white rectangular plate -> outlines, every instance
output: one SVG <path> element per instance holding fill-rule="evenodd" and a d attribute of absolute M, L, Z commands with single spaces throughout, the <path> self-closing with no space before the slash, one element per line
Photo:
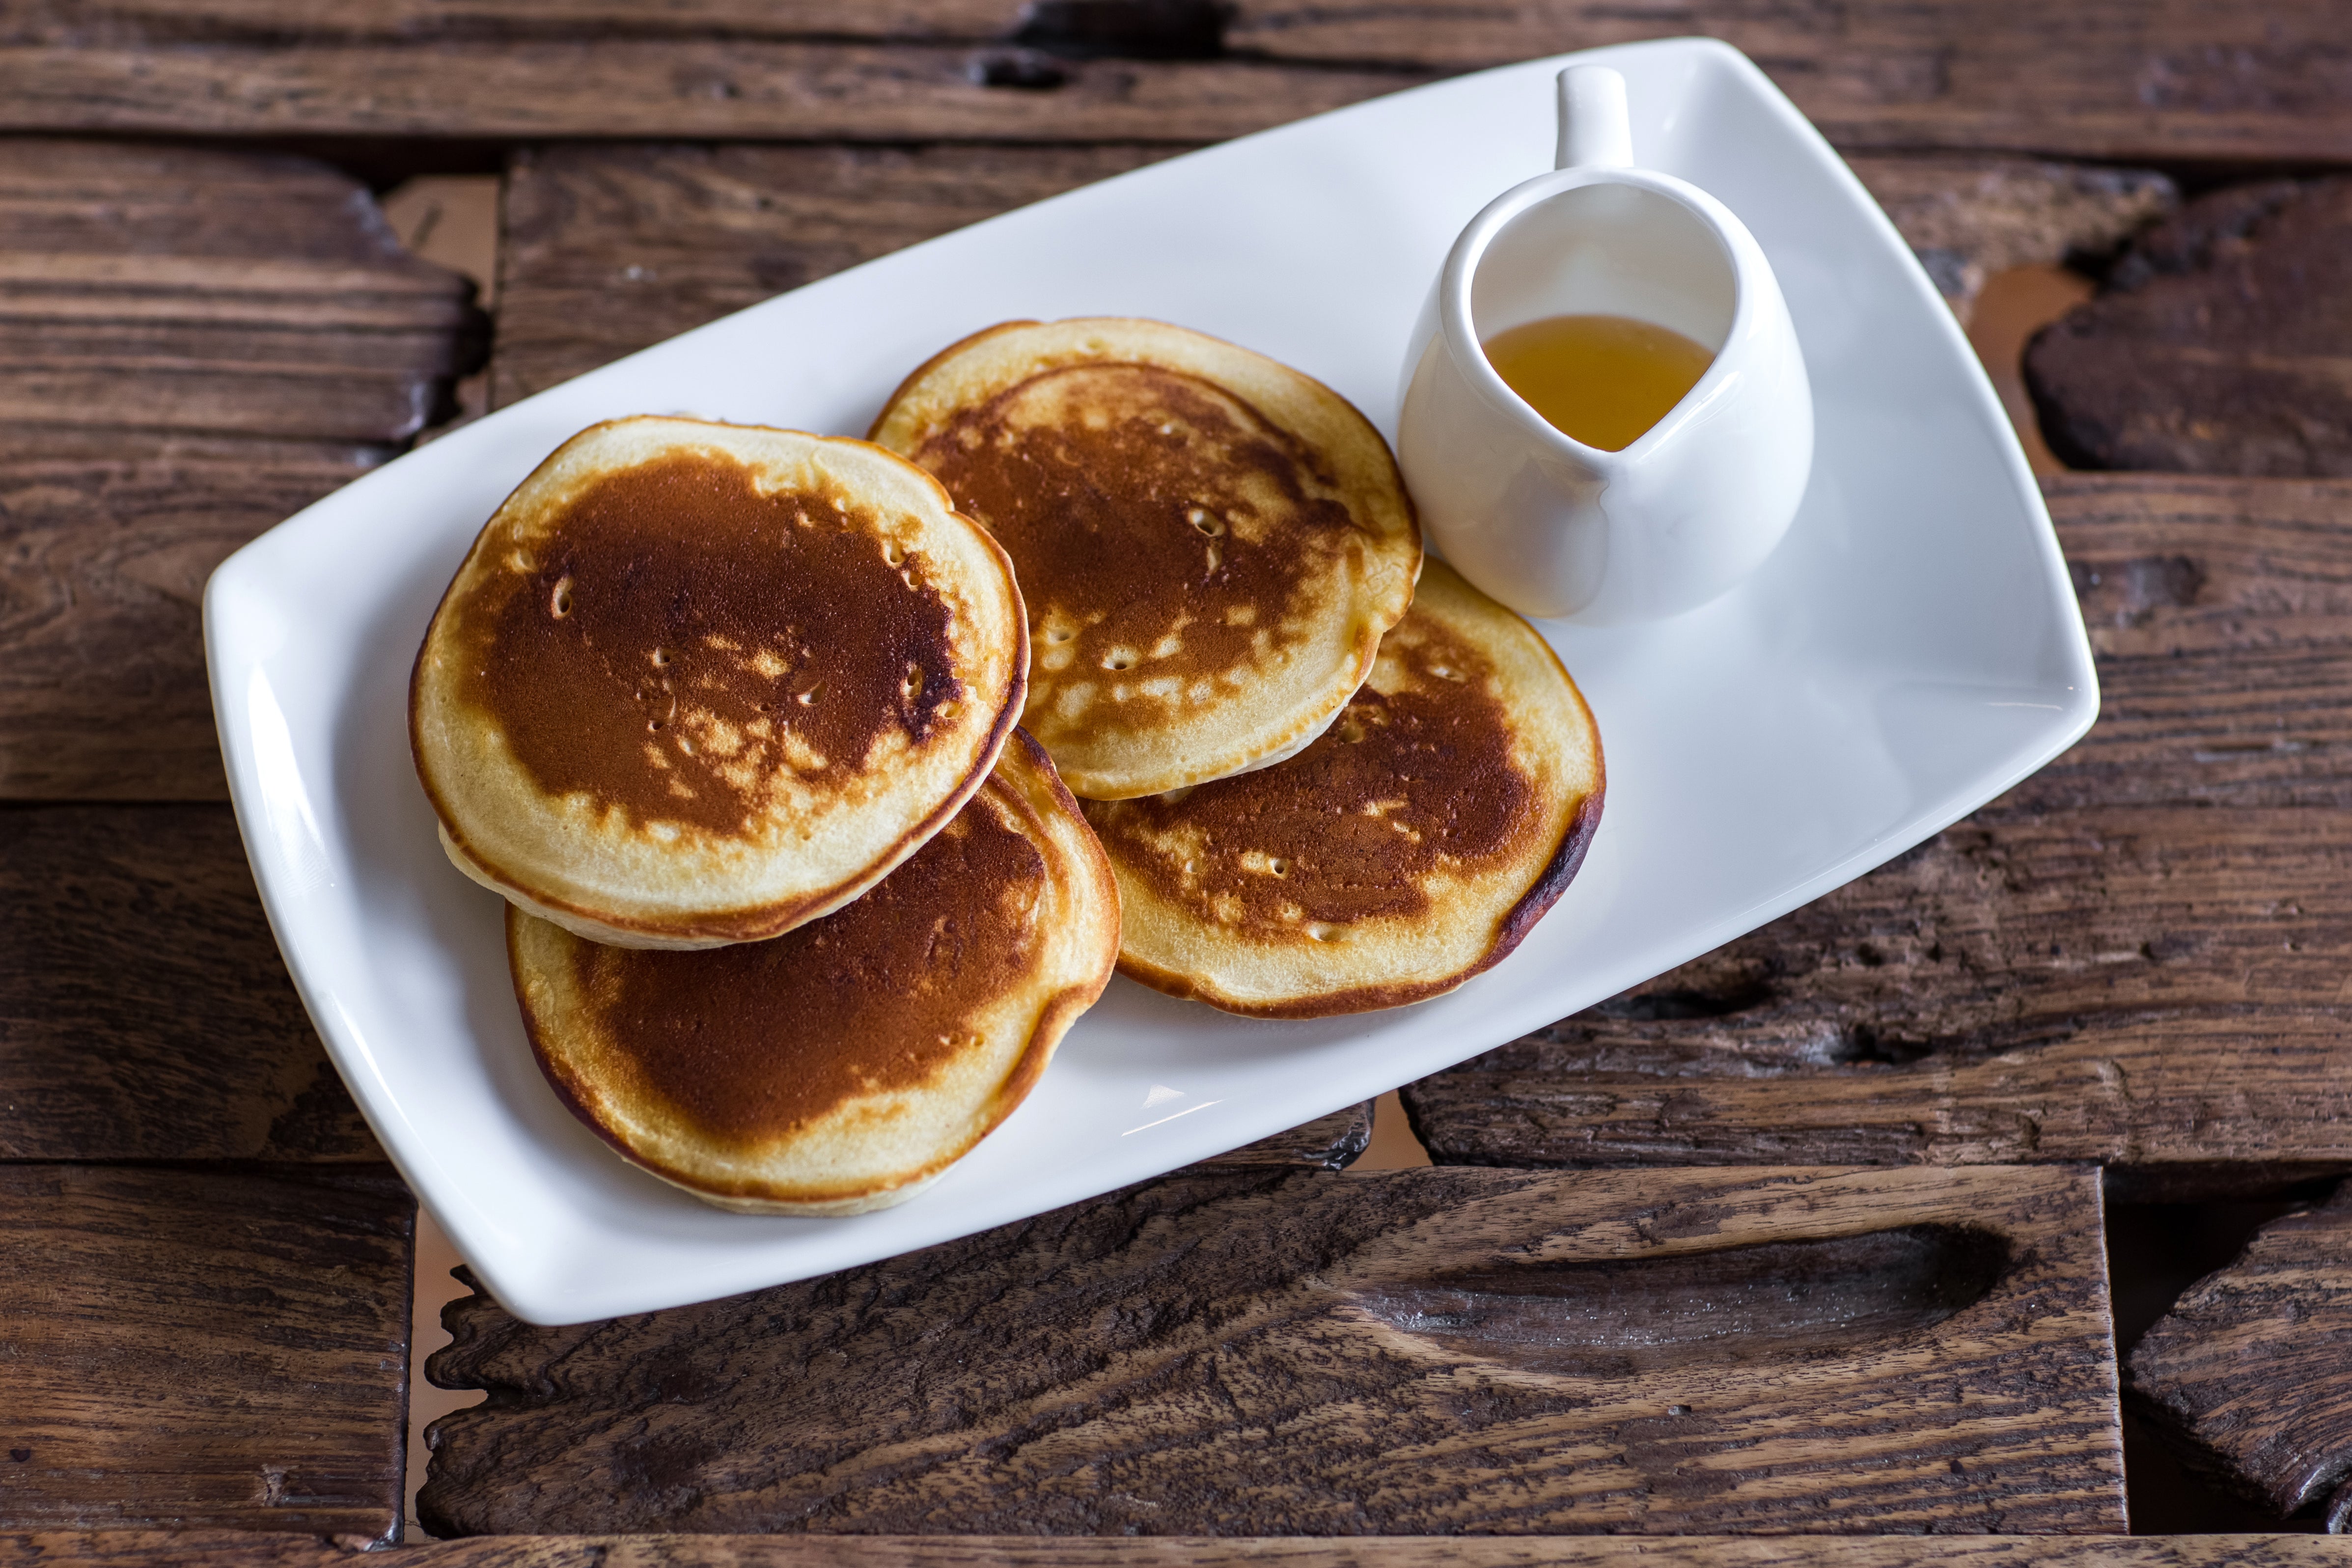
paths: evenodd
<path fill-rule="evenodd" d="M 785 295 L 506 409 L 364 477 L 257 539 L 218 569 L 205 600 L 210 676 L 236 810 L 272 925 L 312 1019 L 384 1147 L 492 1292 L 525 1320 L 570 1322 L 684 1303 L 856 1265 L 1071 1203 L 1261 1137 L 1456 1062 L 1654 976 L 1832 889 L 1935 832 L 2050 760 L 2089 727 L 2097 705 L 2088 647 L 2040 493 L 1965 339 L 1891 225 L 1835 154 L 1749 61 L 1718 43 L 1677 39 L 1525 64 L 1420 89 L 1153 166 L 980 225 Z M 679 411 L 827 433 L 861 434 L 900 377 L 943 345 L 999 319 L 1098 314 L 1155 317 L 1228 338 L 1319 377 L 1390 428 L 1405 334 L 1454 234 L 1494 194 L 1547 166 L 1559 66 L 1589 57 L 1625 73 L 1639 160 L 1714 192 L 1751 227 L 1779 273 L 1804 348 L 1819 408 L 1812 488 L 1782 549 L 1732 596 L 1671 622 L 1633 629 L 1546 628 L 1599 716 L 1611 779 L 1605 816 L 1580 877 L 1511 958 L 1452 995 L 1406 1009 L 1314 1022 L 1248 1022 L 1116 980 L 1023 1109 L 931 1190 L 902 1207 L 850 1219 L 750 1218 L 712 1209 L 623 1164 L 559 1106 L 530 1060 L 506 973 L 498 902 L 445 862 L 407 753 L 405 681 L 425 622 L 468 543 L 508 491 L 567 435 L 608 416 Z"/>

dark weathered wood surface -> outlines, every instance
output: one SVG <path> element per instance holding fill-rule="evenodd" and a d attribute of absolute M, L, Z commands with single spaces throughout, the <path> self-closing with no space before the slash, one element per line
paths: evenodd
<path fill-rule="evenodd" d="M 2218 1535 L 2150 1539 L 2078 1537 L 1556 1537 L 1134 1538 L 637 1535 L 630 1536 L 509 1536 L 416 1543 L 373 1561 L 387 1568 L 2338 1568 L 2352 1561 L 2352 1542 L 2309 1535 Z M 50 1531 L 0 1534 L 0 1568 L 194 1568 L 249 1563 L 263 1568 L 357 1568 L 351 1546 L 306 1537 L 225 1532 Z"/>
<path fill-rule="evenodd" d="M 1362 1155 L 1370 1144 L 1374 1123 L 1375 1103 L 1365 1102 L 1202 1162 L 1206 1166 L 1306 1166 L 1327 1170 L 1343 1170 Z"/>
<path fill-rule="evenodd" d="M 2025 371 L 2049 444 L 2061 458 L 2077 467 L 2299 476 L 2352 476 L 2352 178 L 2234 185 L 2199 198 L 2142 237 L 2114 269 L 2103 292 L 2039 334 L 2027 351 Z"/>
<path fill-rule="evenodd" d="M 467 282 L 402 251 L 362 185 L 307 159 L 36 139 L 0 139 L 0 419 L 12 428 L 82 425 L 396 446 L 424 426 L 479 329 Z"/>
<path fill-rule="evenodd" d="M 379 455 L 362 447 L 79 430 L 0 433 L 0 797 L 215 800 L 226 797 L 201 643 L 201 593 L 213 567 L 249 539 L 366 470 Z"/>
<path fill-rule="evenodd" d="M 1213 1168 L 834 1280 L 584 1330 L 528 1331 L 477 1300 L 452 1357 L 506 1401 L 451 1420 L 441 1501 L 450 1519 L 863 1530 L 2116 1530 L 2120 1489 L 2093 1172 L 1430 1172 L 1365 1179 Z M 860 146 L 544 148 L 514 164 L 501 402 L 826 271 L 1178 149 L 1447 73 L 1561 48 L 1707 27 L 1750 50 L 1845 147 L 1945 151 L 1860 163 L 1958 308 L 2000 267 L 2112 248 L 2171 201 L 2161 178 L 2036 160 L 2326 163 L 2352 157 L 2352 80 L 2335 0 L 2226 9 L 2179 0 L 2021 10 L 1988 0 L 1688 12 L 1429 0 L 1401 7 L 904 0 L 845 11 L 809 0 L 320 7 L 290 0 L 73 0 L 0 14 L 0 128 L 331 139 L 392 166 L 445 157 L 378 138 L 838 138 Z M 1415 1099 L 1426 1126 L 1454 1116 L 1453 1158 L 1635 1162 L 2105 1160 L 2135 1180 L 2263 1184 L 2352 1165 L 2340 983 L 2352 943 L 2343 872 L 2347 489 L 2141 483 L 2070 487 L 2059 503 L 2105 655 L 2109 718 L 2074 758 L 1883 874 L 1535 1045 L 1507 1093 L 1453 1074 Z M 241 539 L 399 448 L 445 402 L 478 324 L 452 280 L 398 256 L 361 186 L 312 163 L 216 152 L 0 141 L 0 795 L 199 800 L 220 791 L 194 629 L 204 574 Z M 16 1526 L 233 1523 L 377 1540 L 397 1503 L 408 1210 L 384 1171 L 0 1164 L 0 1520 Z M 374 1148 L 318 1051 L 270 946 L 225 810 L 72 808 L 0 813 L 0 1160 L 370 1159 Z M 1647 1537 L 1580 1542 L 480 1541 L 418 1554 L 521 1563 L 1179 1559 L 1889 1564 L 1930 1560 L 1916 1542 Z M 1932 1559 L 2134 1563 L 2341 1561 L 2313 1542 L 2155 1542 L 1985 1537 Z M 102 1533 L 0 1536 L 0 1562 L 340 1559 L 337 1545 Z M 1339 1163 L 1363 1129 L 1346 1116 L 1227 1157 Z M 2343 1451 L 2324 1374 L 2273 1424 L 2309 1453 Z M 2180 1333 L 2206 1356 L 2245 1324 L 2209 1314 Z"/>
<path fill-rule="evenodd" d="M 419 1514 L 437 1534 L 556 1530 L 1171 1534 L 1781 1531 L 2120 1531 L 2121 1493 L 2095 1172 L 2010 1169 L 1559 1174 L 1428 1170 L 1367 1176 L 1201 1170 L 899 1259 L 698 1307 L 551 1331 L 522 1325 L 478 1295 L 444 1313 L 456 1342 L 429 1363 L 436 1384 L 491 1390 L 488 1402 L 439 1419 Z"/>
<path fill-rule="evenodd" d="M 229 809 L 194 805 L 146 807 L 19 807 L 0 809 L 0 1160 L 172 1159 L 379 1160 L 383 1155 L 323 1053 L 276 950 Z"/>
<path fill-rule="evenodd" d="M 2129 1358 L 2127 1378 L 2137 1402 L 2192 1458 L 2284 1517 L 2327 1499 L 2352 1476 L 2352 1184 L 2330 1202 L 2266 1225 L 2236 1262 L 2196 1284 L 2141 1340 Z M 2344 1529 L 2339 1505 L 2328 1508 L 2330 1529 Z"/>
<path fill-rule="evenodd" d="M 2352 1165 L 2352 1036 L 2343 983 L 2352 952 L 2352 485 L 2080 476 L 2046 486 L 2098 656 L 2104 712 L 2085 742 L 2008 795 L 1866 878 L 1612 1001 L 1405 1090 L 1416 1130 L 1438 1162 L 1514 1165 L 2095 1161 L 2173 1193 L 2271 1186 Z"/>
<path fill-rule="evenodd" d="M 1724 37 L 1756 57 L 1834 140 L 1848 146 L 2017 150 L 2105 159 L 2320 160 L 2352 155 L 2352 111 L 2339 7 L 2330 0 L 2284 0 L 2257 8 L 2124 0 L 2021 8 L 1992 0 L 1859 4 L 1831 11 L 1780 0 L 1731 8 L 1624 7 L 1593 0 L 1554 5 L 1434 0 L 1392 7 L 1326 7 L 1259 0 L 1227 8 L 1187 0 L 1129 6 L 904 0 L 866 9 L 723 0 L 656 11 L 609 3 L 483 5 L 457 13 L 423 1 L 330 9 L 278 0 L 209 8 L 166 0 L 86 0 L 70 6 L 18 8 L 0 23 L 0 130 L 90 129 L 170 134 L 531 139 L 570 136 L 758 140 L 1211 140 L 1262 128 L 1447 73 L 1577 47 L 1702 31 Z"/>
<path fill-rule="evenodd" d="M 0 1164 L 0 1520 L 14 1529 L 217 1526 L 383 1539 L 394 1529 L 402 1497 L 414 1203 L 400 1180 L 384 1167 L 319 1170 Z"/>
<path fill-rule="evenodd" d="M 927 238 L 1181 151 L 1164 146 L 870 148 L 592 144 L 533 149 L 511 163 L 504 199 L 502 287 L 491 401 L 502 405 L 777 293 Z M 2173 204 L 2172 183 L 2159 175 L 2015 159 L 1861 157 L 1853 164 L 1963 316 L 1989 274 L 2024 264 L 2061 262 L 2073 253 L 2108 253 Z"/>
<path fill-rule="evenodd" d="M 1895 223 L 1964 323 L 1989 277 L 2011 267 L 2106 257 L 2178 204 L 2174 183 L 2161 173 L 2015 158 L 1939 156 L 1855 156 L 1849 163 Z"/>
<path fill-rule="evenodd" d="M 397 451 L 448 399 L 449 384 L 478 351 L 482 328 L 466 281 L 403 253 L 362 185 L 310 160 L 184 149 L 0 137 L 0 798 L 221 799 L 224 793 L 199 635 L 201 587 L 214 565 L 247 539 Z"/>

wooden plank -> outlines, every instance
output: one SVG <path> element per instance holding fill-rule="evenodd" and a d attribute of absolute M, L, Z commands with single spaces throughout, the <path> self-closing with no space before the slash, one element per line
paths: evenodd
<path fill-rule="evenodd" d="M 2352 485 L 2076 476 L 2047 486 L 2099 659 L 2104 713 L 2086 741 L 2007 796 L 1866 878 L 1633 991 L 1403 1092 L 1416 1131 L 1440 1164 L 1633 1166 L 1715 1163 L 2102 1161 L 2146 1192 L 2259 1188 L 2352 1166 L 2352 1044 L 2342 979 L 2352 961 Z"/>
<path fill-rule="evenodd" d="M 1990 0 L 1820 7 L 1781 4 L 1696 8 L 1660 3 L 1489 4 L 1485 0 L 1414 0 L 1409 5 L 1345 7 L 1283 0 L 1245 0 L 1227 44 L 1286 60 L 1370 62 L 1454 70 L 1572 48 L 1693 33 L 1720 37 L 1750 55 L 1835 143 L 1850 148 L 2000 150 L 2126 162 L 2260 159 L 2253 147 L 2347 146 L 2352 131 L 2342 10 L 2333 0 L 2309 0 L 2230 12 L 2192 0 L 2091 0 L 2037 11 Z"/>
<path fill-rule="evenodd" d="M 2058 1169 L 1612 1173 L 1594 1176 L 1430 1169 L 1362 1176 L 1243 1170 L 1191 1172 L 902 1258 L 701 1306 L 551 1331 L 523 1325 L 478 1295 L 444 1312 L 455 1342 L 428 1364 L 436 1385 L 489 1389 L 488 1402 L 440 1418 L 418 1517 L 438 1535 L 554 1530 L 1058 1534 L 1833 1531 L 2121 1532 L 2120 1466 L 2095 1173 Z"/>
<path fill-rule="evenodd" d="M 469 283 L 403 252 L 361 185 L 306 161 L 205 151 L 176 152 L 80 142 L 0 140 L 0 421 L 10 426 L 93 426 L 397 445 L 425 425 L 480 336 Z"/>
<path fill-rule="evenodd" d="M 388 287 L 429 285 L 433 277 L 405 261 L 362 188 L 335 169 L 311 159 L 258 152 L 122 141 L 20 138 L 0 143 L 0 212 L 5 218 L 0 252 L 11 257 L 73 256 L 111 257 L 119 266 L 169 265 L 173 258 L 237 259 L 286 265 L 341 263 Z"/>
<path fill-rule="evenodd" d="M 14 808 L 0 815 L 0 1160 L 381 1160 L 382 1155 L 324 1055 L 282 966 L 257 895 L 233 819 L 225 806 Z"/>
<path fill-rule="evenodd" d="M 534 141 L 579 137 L 739 140 L 1207 141 L 1239 135 L 1407 86 L 1434 74 L 1383 68 L 1321 68 L 1241 58 L 1194 62 L 1061 61 L 1023 50 L 956 45 L 693 38 L 652 40 L 574 35 L 557 39 L 438 42 L 422 47 L 336 41 L 292 47 L 224 42 L 181 47 L 0 46 L 0 132 L 85 130 L 150 135 L 411 138 Z"/>
<path fill-rule="evenodd" d="M 774 294 L 939 235 L 1167 156 L 1170 148 L 769 147 L 560 147 L 524 152 L 510 163 L 502 214 L 502 288 L 498 344 L 492 365 L 493 406 L 502 405 Z"/>
<path fill-rule="evenodd" d="M 0 796 L 28 799 L 226 800 L 201 640 L 201 594 L 213 567 L 252 538 L 372 466 L 381 454 L 369 446 L 175 437 L 150 438 L 100 429 L 0 434 Z"/>
<path fill-rule="evenodd" d="M 1417 1537 L 1131 1538 L 636 1535 L 633 1536 L 509 1536 L 416 1543 L 392 1559 L 405 1568 L 2337 1568 L 2352 1560 L 2352 1542 L 2306 1535 L 2218 1535 L 2164 1538 L 1706 1536 L 1671 1538 L 1421 1536 Z M 260 1568 L 352 1568 L 348 1549 L 307 1538 L 226 1532 L 56 1531 L 0 1535 L 0 1568 L 183 1568 L 252 1563 Z"/>
<path fill-rule="evenodd" d="M 172 134 L 784 140 L 1216 140 L 1358 100 L 1433 77 L 1572 48 L 1703 31 L 1746 49 L 1842 146 L 2029 151 L 2114 161 L 2320 161 L 2352 153 L 2339 12 L 2330 0 L 2294 0 L 2256 9 L 2116 0 L 2022 12 L 1994 0 L 1850 5 L 1834 14 L 1784 2 L 1717 12 L 1580 4 L 1496 5 L 1482 0 L 1420 0 L 1409 6 L 1323 7 L 1271 0 L 1250 4 L 989 5 L 981 0 L 905 1 L 867 13 L 726 0 L 656 14 L 604 4 L 482 5 L 457 14 L 420 2 L 327 14 L 284 0 L 227 10 L 120 0 L 76 6 L 69 22 L 37 9 L 0 30 L 0 130 L 93 129 Z"/>
<path fill-rule="evenodd" d="M 484 328 L 467 281 L 403 253 L 363 186 L 316 162 L 273 155 L 61 141 L 0 141 L 0 798 L 224 799 L 199 637 L 199 593 L 211 568 L 246 540 L 393 454 L 448 402 L 452 380 L 473 363 Z"/>
<path fill-rule="evenodd" d="M 1216 140 L 1342 105 L 1433 77 L 1561 50 L 1700 31 L 1725 38 L 1758 59 L 1834 141 L 1844 146 L 2028 151 L 2114 161 L 2322 161 L 2352 155 L 2352 110 L 2334 0 L 2219 9 L 2190 0 L 2110 0 L 2022 11 L 1993 0 L 1851 5 L 1832 14 L 1786 0 L 1727 10 L 1421 0 L 1408 6 L 1331 7 L 1267 0 L 1232 6 L 904 0 L 868 12 L 719 0 L 655 13 L 594 1 L 445 8 L 417 1 L 332 13 L 277 0 L 225 10 L 147 0 L 77 5 L 67 17 L 36 7 L 0 26 L 0 131 L 84 130 L 205 135 L 774 140 Z"/>
<path fill-rule="evenodd" d="M 879 4 L 843 6 L 835 0 L 670 0 L 654 8 L 624 0 L 525 0 L 455 7 L 437 0 L 386 0 L 362 6 L 320 6 L 312 0 L 122 0 L 99 5 L 14 10 L 0 21 L 0 42 L 79 48 L 103 42 L 161 46 L 242 39 L 295 45 L 328 42 L 387 44 L 578 37 L 602 34 L 643 38 L 688 39 L 719 36 L 773 41 L 824 37 L 885 42 L 978 42 L 996 39 L 1009 28 L 1019 8 L 1002 0 L 882 0 Z"/>
<path fill-rule="evenodd" d="M 14 1530 L 216 1526 L 386 1540 L 395 1532 L 402 1493 L 413 1199 L 389 1168 L 310 1171 L 0 1165 L 0 1524 Z"/>
<path fill-rule="evenodd" d="M 2101 293 L 2040 333 L 2027 350 L 2023 367 L 2045 436 L 2059 457 L 2074 466 L 2289 476 L 2352 477 L 2352 178 L 2232 186 L 2199 198 L 2142 237 L 2111 272 Z"/>
<path fill-rule="evenodd" d="M 2352 1184 L 2330 1202 L 2265 1225 L 2235 1262 L 2196 1284 L 2144 1335 L 2129 1359 L 2128 1379 L 2137 1405 L 2191 1461 L 2284 1518 L 2326 1500 L 2331 1530 L 2343 1529 L 2344 1501 L 2352 1481 Z"/>

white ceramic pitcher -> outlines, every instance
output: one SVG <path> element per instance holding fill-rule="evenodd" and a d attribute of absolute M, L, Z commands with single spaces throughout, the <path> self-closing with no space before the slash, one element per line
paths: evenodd
<path fill-rule="evenodd" d="M 1399 431 L 1399 462 L 1432 542 L 1473 583 L 1525 614 L 1607 624 L 1670 616 L 1714 600 L 1755 570 L 1784 536 L 1808 483 L 1813 447 L 1812 407 L 1804 364 L 1780 287 L 1754 236 L 1720 202 L 1678 178 L 1633 167 L 1624 79 L 1612 68 L 1585 65 L 1560 72 L 1558 169 L 1513 187 L 1485 208 L 1457 238 L 1422 315 L 1405 361 Z M 1553 315 L 1617 314 L 1668 328 L 1715 351 L 1714 361 L 1691 391 L 1653 427 L 1621 452 L 1595 449 L 1563 434 L 1503 382 L 1480 345 L 1506 329 Z"/>

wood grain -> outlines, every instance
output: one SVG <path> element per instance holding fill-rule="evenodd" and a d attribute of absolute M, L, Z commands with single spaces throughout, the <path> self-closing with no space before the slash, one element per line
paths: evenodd
<path fill-rule="evenodd" d="M 2326 1500 L 2352 1476 L 2352 1184 L 2330 1202 L 2265 1225 L 2236 1261 L 2194 1285 L 2141 1340 L 2129 1359 L 2128 1382 L 2138 1406 L 2198 1464 L 2284 1518 Z M 2326 1509 L 2329 1529 L 2344 1530 L 2340 1495 Z"/>
<path fill-rule="evenodd" d="M 1454 72 L 1583 47 L 1706 31 L 1750 53 L 1842 146 L 2024 151 L 2107 160 L 2322 161 L 2352 155 L 2352 77 L 2332 0 L 2288 0 L 2257 8 L 2111 0 L 2023 10 L 1991 0 L 1820 7 L 1780 0 L 1696 12 L 1673 5 L 1435 0 L 1348 8 L 1256 0 L 1225 8 L 1204 4 L 1014 5 L 1011 0 L 902 0 L 867 9 L 715 0 L 662 9 L 516 0 L 455 10 L 419 0 L 334 11 L 286 0 L 247 0 L 218 9 L 173 0 L 88 0 L 68 6 L 18 7 L 0 26 L 0 129 L 26 131 L 71 127 L 162 134 L 768 140 L 1215 140 Z"/>
<path fill-rule="evenodd" d="M 17 799 L 225 800 L 226 794 L 201 641 L 201 593 L 212 569 L 247 540 L 373 466 L 381 452 L 363 446 L 148 435 L 88 429 L 0 433 L 0 795 Z"/>
<path fill-rule="evenodd" d="M 211 568 L 246 540 L 389 456 L 448 403 L 451 382 L 478 358 L 484 326 L 464 279 L 403 254 L 363 186 L 313 161 L 269 155 L 64 141 L 0 139 L 0 798 L 224 799 L 199 634 L 199 596 Z"/>
<path fill-rule="evenodd" d="M 1828 1538 L 1818 1536 L 1554 1537 L 1132 1538 L 647 1535 L 541 1536 L 417 1542 L 388 1560 L 401 1568 L 2337 1568 L 2352 1560 L 2352 1544 L 2311 1535 L 2214 1535 L 2164 1538 L 1958 1536 Z M 260 1568 L 356 1568 L 350 1546 L 303 1537 L 223 1531 L 122 1531 L 0 1533 L 0 1568 L 194 1568 L 249 1563 Z"/>
<path fill-rule="evenodd" d="M 1430 79 L 1437 73 L 1409 68 L 1320 67 L 1240 57 L 1194 61 L 1066 60 L 1013 46 L 693 37 L 655 39 L 571 33 L 558 38 L 438 41 L 421 47 L 338 40 L 291 47 L 223 42 L 180 47 L 0 46 L 0 133 L 77 129 L 145 135 L 537 141 L 579 138 L 774 141 L 1202 141 L 1240 135 Z"/>
<path fill-rule="evenodd" d="M 2249 158 L 2252 148 L 2346 134 L 2327 122 L 2345 110 L 2347 73 L 2340 12 L 2325 1 L 2230 15 L 2184 0 L 2098 0 L 2036 12 L 1991 1 L 1820 7 L 1767 3 L 1696 9 L 1652 0 L 1634 5 L 1486 4 L 1483 0 L 1418 0 L 1391 6 L 1329 7 L 1286 0 L 1251 0 L 1227 34 L 1228 47 L 1289 60 L 1370 62 L 1456 70 L 1574 48 L 1696 33 L 1722 38 L 1751 56 L 1835 144 L 1852 148 L 1995 150 L 2127 162 Z"/>
<path fill-rule="evenodd" d="M 455 1342 L 428 1364 L 435 1383 L 490 1390 L 488 1402 L 437 1420 L 419 1517 L 441 1535 L 551 1530 L 1076 1534 L 1688 1531 L 2120 1531 L 2120 1471 L 2095 1173 L 2063 1170 L 1549 1174 L 1428 1169 L 1369 1175 L 1196 1170 L 899 1259 L 702 1306 L 563 1329 L 526 1327 L 478 1295 L 444 1312 Z"/>
<path fill-rule="evenodd" d="M 2139 1196 L 2266 1190 L 2352 1165 L 2352 1046 L 2343 980 L 2352 956 L 2352 485 L 2079 476 L 2046 486 L 2098 655 L 2104 712 L 2086 741 L 2015 790 L 1865 878 L 1620 998 L 1404 1090 L 1415 1129 L 1438 1163 L 1530 1166 L 2097 1161 Z"/>
<path fill-rule="evenodd" d="M 11 427 L 79 426 L 397 445 L 424 427 L 480 335 L 469 283 L 404 253 L 357 183 L 308 161 L 215 152 L 148 149 L 33 139 L 0 141 L 0 419 Z"/>
<path fill-rule="evenodd" d="M 2141 237 L 2113 270 L 2102 292 L 2035 336 L 2025 355 L 2024 372 L 2046 437 L 2058 456 L 2074 466 L 2289 476 L 2352 476 L 2352 178 L 2232 186 L 2199 198 Z"/>
<path fill-rule="evenodd" d="M 215 1526 L 383 1539 L 394 1531 L 402 1496 L 413 1199 L 383 1166 L 339 1171 L 0 1164 L 0 1517 L 14 1530 Z"/>
<path fill-rule="evenodd" d="M 373 1161 L 383 1157 L 315 1038 L 273 943 L 230 811 L 223 806 L 13 808 L 0 811 L 0 1160 L 236 1160 Z"/>

